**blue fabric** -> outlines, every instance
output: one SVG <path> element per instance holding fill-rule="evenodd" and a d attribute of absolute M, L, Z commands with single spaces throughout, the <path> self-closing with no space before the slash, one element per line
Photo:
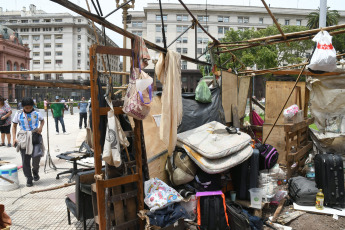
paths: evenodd
<path fill-rule="evenodd" d="M 263 229 L 263 220 L 260 218 L 259 217 L 250 215 L 247 210 L 243 209 L 242 212 L 245 213 L 248 217 L 251 229 L 252 230 L 259 230 Z"/>
<path fill-rule="evenodd" d="M 59 133 L 58 121 L 60 121 L 63 131 L 64 134 L 66 132 L 65 127 L 64 121 L 62 116 L 60 117 L 55 117 L 54 120 L 55 118 L 56 132 Z"/>
<path fill-rule="evenodd" d="M 87 111 L 88 103 L 86 102 L 80 102 L 78 105 L 78 106 L 80 109 L 80 113 L 87 113 Z"/>
<path fill-rule="evenodd" d="M 189 216 L 184 208 L 178 203 L 174 203 L 174 204 L 168 206 L 162 209 L 157 210 L 154 212 L 148 212 L 147 215 L 149 217 L 151 226 L 158 226 L 162 227 L 162 228 L 173 224 L 181 218 L 187 219 L 190 217 Z"/>

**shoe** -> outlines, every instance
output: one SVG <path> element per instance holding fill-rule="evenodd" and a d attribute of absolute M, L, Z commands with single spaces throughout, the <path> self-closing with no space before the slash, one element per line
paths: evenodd
<path fill-rule="evenodd" d="M 33 179 L 35 181 L 39 181 L 40 180 L 40 176 L 38 175 L 36 176 L 34 176 Z"/>
<path fill-rule="evenodd" d="M 5 143 L 1 143 L 0 146 L 0 147 L 5 146 Z"/>
<path fill-rule="evenodd" d="M 32 179 L 27 179 L 26 187 L 27 186 L 28 187 L 32 187 L 33 185 Z"/>
<path fill-rule="evenodd" d="M 79 129 L 82 129 L 82 127 L 79 127 Z"/>
<path fill-rule="evenodd" d="M 8 147 L 12 147 L 12 145 L 10 143 L 6 146 Z"/>
<path fill-rule="evenodd" d="M 56 135 L 59 135 L 59 132 L 56 132 Z"/>
<path fill-rule="evenodd" d="M 66 132 L 62 133 L 65 135 L 69 135 L 70 134 Z"/>

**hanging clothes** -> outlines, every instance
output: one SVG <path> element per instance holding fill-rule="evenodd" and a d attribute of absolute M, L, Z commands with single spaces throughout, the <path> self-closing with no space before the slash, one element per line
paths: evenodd
<path fill-rule="evenodd" d="M 163 91 L 161 100 L 162 104 L 162 114 L 160 124 L 160 137 L 163 142 L 168 146 L 168 151 L 169 155 L 171 155 L 175 147 L 177 140 L 177 127 L 181 124 L 183 112 L 182 105 L 181 78 L 181 55 L 174 51 L 169 50 L 165 56 L 161 53 L 158 61 L 156 65 L 155 72 L 159 81 L 163 84 Z"/>

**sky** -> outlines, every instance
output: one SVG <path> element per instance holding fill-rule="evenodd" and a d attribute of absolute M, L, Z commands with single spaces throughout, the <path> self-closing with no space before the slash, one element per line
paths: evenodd
<path fill-rule="evenodd" d="M 68 12 L 75 16 L 77 14 L 55 3 L 48 0 L 0 0 L 0 7 L 2 7 L 4 11 L 20 10 L 25 6 L 28 11 L 30 4 L 34 4 L 38 10 L 42 10 L 48 13 L 63 13 Z M 320 3 L 320 0 L 266 0 L 266 3 L 273 7 L 295 8 L 308 9 L 317 9 Z M 187 0 L 183 0 L 184 3 L 189 4 L 204 4 L 206 10 L 206 4 L 227 5 L 261 6 L 263 6 L 261 0 Z M 104 16 L 116 8 L 116 0 L 99 0 Z M 122 18 L 122 10 L 120 10 L 107 18 L 107 20 L 123 29 Z M 327 0 L 327 4 L 331 9 L 341 10 L 345 10 L 344 0 Z M 123 43 L 123 36 L 112 31 L 106 30 L 107 35 L 116 43 L 121 47 Z M 140 11 L 149 3 L 158 3 L 158 0 L 136 0 L 134 11 Z M 68 0 L 86 9 L 87 9 L 86 0 Z M 164 3 L 180 3 L 176 0 L 162 0 L 163 8 L 163 14 L 164 12 Z M 95 13 L 90 0 L 88 0 L 93 13 Z M 128 0 L 120 0 L 120 4 L 126 1 Z M 134 9 L 130 9 L 129 13 Z"/>

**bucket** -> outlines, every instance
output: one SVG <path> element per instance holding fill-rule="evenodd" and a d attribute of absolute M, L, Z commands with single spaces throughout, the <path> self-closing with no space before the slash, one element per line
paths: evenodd
<path fill-rule="evenodd" d="M 249 189 L 250 194 L 251 206 L 252 208 L 261 209 L 262 207 L 262 200 L 263 192 L 262 188 L 253 188 Z"/>
<path fill-rule="evenodd" d="M 0 179 L 0 191 L 10 191 L 18 188 L 19 187 L 18 174 L 17 165 L 13 164 L 9 164 L 1 166 L 0 167 L 0 174 L 1 176 L 10 180 L 14 182 L 13 184 L 1 178 Z"/>

